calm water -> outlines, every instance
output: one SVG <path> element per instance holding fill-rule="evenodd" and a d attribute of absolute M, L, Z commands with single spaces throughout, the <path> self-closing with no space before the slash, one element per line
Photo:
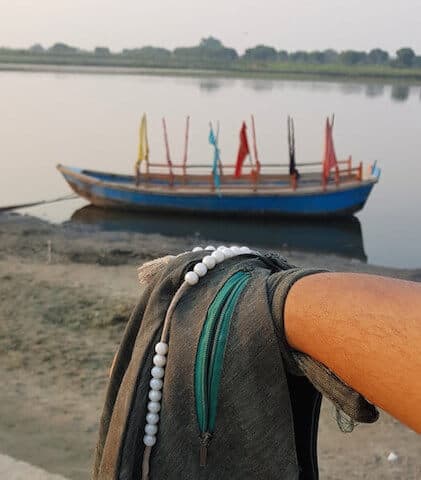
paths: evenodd
<path fill-rule="evenodd" d="M 396 84 L 277 80 L 154 77 L 150 76 L 0 72 L 0 206 L 53 197 L 68 193 L 67 186 L 54 168 L 57 163 L 131 173 L 136 156 L 139 118 L 144 111 L 148 113 L 151 161 L 163 161 L 165 156 L 160 117 L 166 116 L 173 161 L 178 162 L 182 157 L 185 115 L 191 115 L 190 158 L 191 163 L 211 162 L 211 153 L 207 140 L 209 120 L 220 121 L 220 142 L 223 160 L 232 163 L 236 155 L 238 133 L 242 120 L 255 115 L 261 162 L 287 162 L 286 115 L 293 114 L 296 127 L 296 144 L 298 161 L 318 161 L 322 157 L 324 117 L 334 111 L 336 117 L 334 134 L 338 156 L 345 158 L 351 153 L 355 161 L 369 164 L 376 160 L 382 169 L 382 177 L 357 220 L 314 224 L 222 222 L 196 219 L 171 220 L 148 216 L 123 218 L 89 208 L 80 210 L 86 203 L 80 200 L 25 210 L 58 223 L 69 220 L 111 228 L 133 228 L 145 231 L 161 231 L 166 234 L 194 233 L 199 236 L 253 241 L 257 243 L 345 254 L 377 264 L 404 267 L 421 267 L 421 87 Z"/>

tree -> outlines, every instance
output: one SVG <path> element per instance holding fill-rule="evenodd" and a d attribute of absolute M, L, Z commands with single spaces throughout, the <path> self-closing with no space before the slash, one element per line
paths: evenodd
<path fill-rule="evenodd" d="M 302 51 L 297 51 L 289 54 L 289 60 L 293 62 L 302 63 L 307 63 L 308 61 L 308 52 Z"/>
<path fill-rule="evenodd" d="M 76 47 L 72 47 L 67 45 L 63 43 L 55 43 L 53 46 L 48 49 L 48 52 L 51 53 L 60 55 L 73 54 L 78 53 L 78 49 Z"/>
<path fill-rule="evenodd" d="M 199 45 L 194 47 L 179 47 L 174 50 L 174 57 L 186 63 L 196 64 L 211 63 L 227 63 L 238 59 L 238 54 L 235 49 L 225 47 L 222 42 L 212 37 L 207 37 L 209 38 L 202 39 Z"/>
<path fill-rule="evenodd" d="M 245 60 L 254 61 L 276 61 L 278 58 L 278 54 L 275 48 L 263 45 L 257 45 L 256 47 L 247 49 L 243 57 Z"/>
<path fill-rule="evenodd" d="M 96 47 L 94 51 L 94 54 L 98 56 L 105 56 L 110 55 L 111 52 L 110 51 L 108 47 Z"/>
<path fill-rule="evenodd" d="M 219 49 L 224 48 L 224 47 L 221 41 L 211 36 L 210 36 L 206 38 L 202 38 L 199 47 L 207 49 Z"/>
<path fill-rule="evenodd" d="M 376 49 L 373 49 L 369 52 L 367 57 L 368 63 L 377 64 L 387 64 L 389 60 L 389 56 L 388 52 L 378 48 L 374 48 Z"/>
<path fill-rule="evenodd" d="M 38 53 L 44 53 L 45 50 L 41 44 L 38 43 L 33 45 L 29 48 L 29 51 L 32 53 L 40 54 Z"/>
<path fill-rule="evenodd" d="M 128 56 L 135 57 L 138 59 L 147 61 L 160 62 L 169 60 L 172 54 L 171 51 L 161 47 L 145 46 L 145 47 L 133 49 L 124 49 L 122 53 Z"/>
<path fill-rule="evenodd" d="M 323 52 L 319 51 L 313 51 L 308 54 L 308 62 L 314 64 L 321 64 L 325 63 L 325 57 Z"/>
<path fill-rule="evenodd" d="M 417 68 L 421 67 L 421 56 L 415 56 L 415 58 L 413 60 L 413 67 L 417 67 Z"/>
<path fill-rule="evenodd" d="M 287 62 L 288 60 L 288 52 L 285 50 L 280 50 L 278 53 L 278 59 L 282 62 Z"/>
<path fill-rule="evenodd" d="M 362 64 L 366 62 L 367 58 L 367 53 L 362 51 L 348 50 L 341 52 L 340 57 L 341 62 L 345 64 L 346 65 L 351 65 Z"/>
<path fill-rule="evenodd" d="M 324 63 L 326 64 L 330 64 L 337 63 L 339 56 L 338 52 L 336 50 L 332 49 L 327 49 L 323 51 L 324 59 Z"/>
<path fill-rule="evenodd" d="M 404 47 L 396 51 L 397 58 L 397 62 L 398 66 L 405 67 L 411 67 L 415 58 L 415 54 L 413 50 L 408 47 Z"/>

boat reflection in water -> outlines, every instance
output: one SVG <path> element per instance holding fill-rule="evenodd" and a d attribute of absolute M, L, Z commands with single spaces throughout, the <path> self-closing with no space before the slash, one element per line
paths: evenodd
<path fill-rule="evenodd" d="M 91 225 L 106 231 L 129 231 L 148 234 L 160 234 L 173 237 L 195 237 L 197 241 L 211 239 L 223 243 L 247 245 L 266 248 L 295 250 L 316 253 L 333 254 L 358 259 L 366 263 L 367 259 L 364 249 L 360 221 L 355 217 L 334 218 L 327 220 L 304 220 L 284 219 L 232 218 L 156 213 L 132 212 L 98 208 L 93 206 L 86 206 L 74 212 L 70 221 L 79 224 Z"/>

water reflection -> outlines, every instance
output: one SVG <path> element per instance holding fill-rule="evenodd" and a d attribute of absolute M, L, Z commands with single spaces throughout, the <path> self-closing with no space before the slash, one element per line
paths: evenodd
<path fill-rule="evenodd" d="M 360 94 L 364 92 L 364 85 L 362 84 L 358 84 L 345 82 L 339 85 L 339 89 L 341 93 L 347 95 L 351 95 Z"/>
<path fill-rule="evenodd" d="M 207 78 L 205 79 L 201 79 L 199 83 L 199 87 L 201 91 L 205 91 L 209 93 L 215 92 L 215 91 L 219 90 L 222 86 L 226 86 L 226 84 L 222 81 L 215 78 Z"/>
<path fill-rule="evenodd" d="M 323 80 L 318 81 L 307 81 L 305 86 L 314 92 L 327 93 L 331 93 L 336 90 L 345 95 L 363 95 L 368 98 L 376 98 L 384 96 L 390 90 L 390 97 L 393 101 L 400 102 L 404 102 L 408 100 L 411 92 L 411 86 L 400 82 L 388 84 L 380 83 L 376 83 L 372 81 L 357 83 L 348 81 L 344 81 L 340 83 L 333 83 Z M 269 92 L 275 89 L 280 90 L 287 88 L 291 89 L 302 90 L 302 85 L 303 81 L 297 80 L 290 81 L 281 79 L 275 80 L 266 78 L 256 79 L 250 79 L 248 78 L 241 81 L 241 85 L 256 92 Z M 200 90 L 209 93 L 213 93 L 225 88 L 233 86 L 237 80 L 231 79 L 221 79 L 210 77 L 200 79 L 198 84 Z M 420 91 L 420 100 L 421 98 L 421 89 Z"/>
<path fill-rule="evenodd" d="M 368 98 L 382 97 L 385 93 L 386 89 L 384 84 L 378 84 L 374 83 L 362 84 L 348 83 L 347 82 L 338 85 L 338 90 L 345 95 L 359 95 L 364 94 Z M 412 88 L 408 85 L 400 83 L 395 83 L 390 85 L 390 97 L 393 101 L 400 102 L 404 102 L 408 100 Z"/>
<path fill-rule="evenodd" d="M 384 95 L 385 85 L 381 84 L 374 84 L 370 83 L 366 85 L 366 89 L 365 91 L 366 97 L 371 98 L 382 96 Z"/>
<path fill-rule="evenodd" d="M 309 82 L 309 86 L 310 88 L 313 92 L 328 93 L 333 92 L 336 88 L 337 87 L 335 84 L 321 81 L 315 82 L 317 81 L 312 81 L 314 82 Z"/>
<path fill-rule="evenodd" d="M 392 85 L 391 94 L 391 98 L 395 101 L 400 102 L 404 102 L 409 98 L 410 90 L 410 86 L 408 85 L 397 84 Z"/>
<path fill-rule="evenodd" d="M 193 235 L 199 240 L 205 241 L 209 239 L 222 242 L 240 244 L 247 244 L 266 248 L 285 249 L 332 254 L 354 258 L 366 262 L 367 258 L 364 248 L 360 222 L 356 217 L 340 218 L 329 221 L 304 221 L 277 219 L 251 220 L 244 218 L 236 218 L 224 219 L 220 217 L 178 216 L 166 214 L 136 212 L 134 213 L 122 211 L 101 209 L 93 206 L 86 206 L 74 212 L 70 221 L 76 224 L 90 225 L 108 231 L 130 231 L 142 233 L 157 233 L 168 236 L 177 237 L 184 237 Z"/>
<path fill-rule="evenodd" d="M 254 90 L 257 91 L 269 91 L 273 90 L 274 86 L 274 81 L 269 80 L 265 79 L 256 79 L 252 81 L 251 82 L 249 86 Z"/>

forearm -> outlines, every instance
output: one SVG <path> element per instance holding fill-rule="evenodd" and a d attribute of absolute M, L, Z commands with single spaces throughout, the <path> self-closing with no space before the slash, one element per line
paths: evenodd
<path fill-rule="evenodd" d="M 293 286 L 287 298 L 285 309 L 285 327 L 287 339 L 292 347 L 309 355 L 324 364 L 346 383 L 362 394 L 369 400 L 420 433 L 421 430 L 421 284 L 369 275 L 342 273 L 324 273 L 304 277 Z"/>

